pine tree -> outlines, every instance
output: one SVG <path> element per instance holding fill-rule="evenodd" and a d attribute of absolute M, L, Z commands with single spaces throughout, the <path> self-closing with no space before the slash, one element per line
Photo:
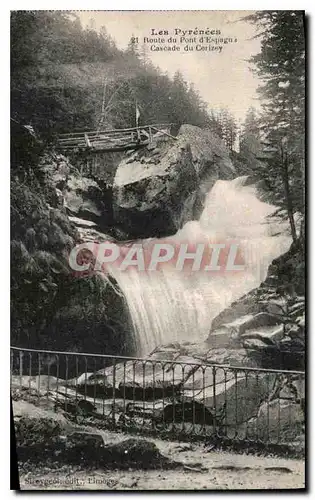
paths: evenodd
<path fill-rule="evenodd" d="M 260 127 L 260 123 L 257 111 L 254 107 L 250 107 L 247 112 L 242 128 L 240 136 L 240 152 L 245 155 L 251 154 L 255 156 L 259 155 L 261 151 L 261 144 L 262 136 Z"/>
<path fill-rule="evenodd" d="M 238 131 L 237 123 L 235 117 L 226 109 L 221 109 L 218 115 L 218 119 L 222 132 L 222 138 L 227 146 L 231 151 L 234 149 Z"/>
<path fill-rule="evenodd" d="M 300 236 L 304 235 L 304 180 L 305 130 L 305 47 L 304 16 L 302 11 L 262 11 L 247 17 L 249 21 L 256 24 L 261 30 L 261 52 L 252 58 L 251 62 L 255 65 L 255 71 L 264 83 L 260 85 L 259 92 L 263 101 L 262 125 L 265 137 L 264 142 L 269 152 L 269 157 L 265 171 L 265 179 L 269 184 L 274 200 L 287 214 L 290 223 L 293 242 L 297 240 L 297 231 L 294 216 L 298 211 L 302 216 Z"/>

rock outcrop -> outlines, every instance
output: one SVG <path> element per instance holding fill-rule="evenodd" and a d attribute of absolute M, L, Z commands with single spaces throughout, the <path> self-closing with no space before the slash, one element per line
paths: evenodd
<path fill-rule="evenodd" d="M 113 239 L 100 229 L 100 224 L 106 226 L 104 190 L 93 180 L 82 177 L 63 155 L 47 152 L 42 157 L 35 171 L 15 172 L 11 181 L 11 200 L 12 216 L 11 220 L 12 296 L 12 344 L 24 347 L 83 352 L 94 352 L 131 355 L 133 342 L 125 300 L 114 281 L 110 282 L 98 275 L 88 275 L 83 279 L 75 275 L 69 265 L 69 254 L 74 246 L 84 241 L 106 241 Z M 98 222 L 92 221 L 93 215 Z M 79 371 L 85 370 L 83 365 Z"/>
<path fill-rule="evenodd" d="M 51 185 L 54 186 L 57 198 L 60 206 L 68 215 L 79 229 L 81 225 L 86 226 L 95 226 L 95 239 L 98 240 L 97 235 L 98 230 L 102 235 L 102 230 L 111 228 L 112 224 L 112 212 L 111 187 L 105 182 L 100 180 L 99 182 L 92 178 L 83 175 L 74 166 L 70 164 L 68 159 L 60 154 L 56 154 L 49 158 L 50 164 L 47 170 L 50 180 Z"/>
<path fill-rule="evenodd" d="M 102 196 L 101 190 L 95 181 L 84 177 L 80 178 L 72 175 L 68 178 L 64 195 L 64 205 L 69 214 L 95 221 L 99 221 L 102 216 L 102 211 L 97 205 L 96 201 L 97 199 L 101 200 Z"/>
<path fill-rule="evenodd" d="M 121 240 L 127 239 L 127 235 L 113 225 L 112 202 L 112 185 L 108 180 L 82 175 L 78 169 L 74 167 L 64 155 L 60 154 L 52 154 L 44 156 L 42 161 L 43 165 L 42 167 L 46 172 L 49 184 L 53 187 L 54 199 L 50 203 L 58 205 L 60 209 L 66 214 L 73 227 L 77 230 L 78 236 L 78 242 L 85 242 L 90 241 L 97 242 Z M 85 164 L 81 164 L 82 169 Z"/>
<path fill-rule="evenodd" d="M 292 246 L 287 253 L 274 260 L 269 267 L 267 277 L 261 285 L 236 301 L 214 318 L 212 322 L 210 334 L 206 342 L 213 346 L 241 346 L 252 352 L 253 356 L 260 360 L 260 367 L 269 368 L 304 370 L 305 334 L 305 302 L 303 280 L 303 274 L 299 266 L 302 262 L 302 255 L 298 249 Z M 293 274 L 297 275 L 295 280 Z"/>
<path fill-rule="evenodd" d="M 91 429 L 72 424 L 67 418 L 60 419 L 60 415 L 44 409 L 33 404 L 28 404 L 28 413 L 21 411 L 24 401 L 15 401 L 13 405 L 15 434 L 17 449 L 17 456 L 21 467 L 26 464 L 30 467 L 44 463 L 52 468 L 57 468 L 64 464 L 82 466 L 89 468 L 114 469 L 156 469 L 160 468 L 169 469 L 183 468 L 183 464 L 170 459 L 162 454 L 154 442 L 139 438 L 122 439 L 117 442 L 105 442 L 101 433 L 96 429 Z"/>
<path fill-rule="evenodd" d="M 247 425 L 247 434 L 250 439 L 257 439 L 264 441 L 270 440 L 272 442 L 276 441 L 287 442 L 291 442 L 304 435 L 305 429 L 305 416 L 301 405 L 291 400 L 285 399 L 277 398 L 269 403 L 263 403 L 259 409 L 257 416 L 252 419 L 250 419 Z"/>
<path fill-rule="evenodd" d="M 131 238 L 172 235 L 187 221 L 198 217 L 202 207 L 204 196 L 218 179 L 229 179 L 235 177 L 235 172 L 227 150 L 222 141 L 211 132 L 191 125 L 183 125 L 180 129 L 176 139 L 169 138 L 149 147 L 134 153 L 119 164 L 114 181 L 113 190 L 113 208 L 115 225 L 128 232 Z"/>

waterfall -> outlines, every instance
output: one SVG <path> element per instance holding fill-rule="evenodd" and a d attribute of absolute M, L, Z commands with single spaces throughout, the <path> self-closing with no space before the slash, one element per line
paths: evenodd
<path fill-rule="evenodd" d="M 286 224 L 269 217 L 277 208 L 259 200 L 254 186 L 245 186 L 246 176 L 229 181 L 217 181 L 206 197 L 203 211 L 198 221 L 187 222 L 172 238 L 164 238 L 162 242 L 171 241 L 177 244 L 184 242 L 194 245 L 200 242 L 212 242 L 237 241 L 242 249 L 245 266 L 243 271 L 208 272 L 204 269 L 194 272 L 176 270 L 171 264 L 156 271 L 143 272 L 131 267 L 124 271 L 111 270 L 125 297 L 131 315 L 138 355 L 146 355 L 159 345 L 175 342 L 203 342 L 208 336 L 213 318 L 232 302 L 259 285 L 265 279 L 268 268 L 272 260 L 288 250 L 291 241 Z M 162 240 L 144 240 L 142 244 L 144 248 L 149 248 L 152 243 Z"/>

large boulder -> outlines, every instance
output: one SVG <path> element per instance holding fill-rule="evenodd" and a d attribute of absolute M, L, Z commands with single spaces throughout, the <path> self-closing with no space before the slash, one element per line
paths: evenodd
<path fill-rule="evenodd" d="M 300 246 L 291 245 L 289 251 L 274 260 L 269 267 L 266 279 L 259 287 L 249 292 L 222 311 L 213 319 L 209 336 L 206 342 L 210 345 L 215 347 L 242 346 L 251 354 L 251 358 L 255 359 L 261 367 L 294 370 L 304 370 L 305 332 L 305 298 L 303 292 L 303 282 L 302 278 L 294 274 L 294 268 L 301 264 L 302 252 Z M 296 273 L 301 273 L 297 268 Z M 298 290 L 302 295 L 297 294 Z"/>
<path fill-rule="evenodd" d="M 287 312 L 287 308 L 295 309 L 298 316 L 303 317 L 304 297 L 305 293 L 304 280 L 304 255 L 303 250 L 299 244 L 292 244 L 289 250 L 284 254 L 273 260 L 268 269 L 266 278 L 259 287 L 251 291 L 233 303 L 228 307 L 219 313 L 213 320 L 211 326 L 211 333 L 226 325 L 235 322 L 243 322 L 242 318 L 249 315 L 255 316 L 261 313 L 267 313 L 273 317 L 272 319 L 266 315 L 260 317 L 260 325 L 256 324 L 255 327 L 268 326 L 275 324 L 274 316 L 283 317 Z M 291 296 L 291 300 L 287 299 Z"/>
<path fill-rule="evenodd" d="M 210 132 L 191 125 L 183 125 L 180 129 L 177 138 L 164 141 L 156 147 L 149 147 L 141 150 L 126 158 L 119 164 L 114 181 L 113 190 L 113 208 L 115 224 L 127 231 L 131 237 L 167 236 L 174 233 L 187 221 L 197 217 L 201 210 L 204 196 L 218 179 L 227 179 L 235 177 L 235 172 L 227 150 L 222 141 Z"/>
<path fill-rule="evenodd" d="M 27 402 L 21 401 L 15 401 L 13 409 L 16 444 L 19 466 L 31 468 L 35 465 L 44 464 L 52 469 L 65 464 L 80 465 L 85 467 L 108 469 L 124 469 L 135 468 L 144 469 L 167 468 L 171 469 L 181 467 L 181 463 L 173 461 L 162 454 L 154 442 L 140 438 L 123 439 L 116 442 L 104 442 L 104 436 L 98 430 L 74 425 L 65 418 L 61 419 L 58 413 L 54 413 L 42 407 L 42 399 L 39 406 L 27 403 L 27 412 L 18 410 Z"/>
<path fill-rule="evenodd" d="M 272 324 L 276 324 L 275 317 L 283 315 L 285 304 L 284 298 L 280 296 L 263 282 L 260 287 L 251 291 L 234 302 L 218 314 L 212 321 L 210 333 L 214 333 L 220 329 L 238 331 L 243 329 L 242 334 L 247 328 L 242 327 L 247 325 L 248 321 L 256 321 L 255 317 L 259 318 L 257 326 L 268 326 Z"/>
<path fill-rule="evenodd" d="M 277 398 L 270 402 L 265 402 L 260 406 L 257 417 L 253 418 L 248 422 L 247 433 L 248 437 L 252 439 L 258 439 L 272 443 L 290 443 L 300 436 L 304 434 L 305 416 L 300 405 L 293 401 L 281 399 Z"/>
<path fill-rule="evenodd" d="M 101 190 L 96 182 L 91 179 L 71 175 L 67 180 L 66 187 L 64 191 L 64 204 L 69 214 L 79 217 L 85 218 L 96 222 L 100 220 L 102 216 L 101 204 L 102 196 Z"/>
<path fill-rule="evenodd" d="M 204 370 L 200 369 L 190 377 L 184 385 L 182 398 L 184 403 L 196 401 L 209 410 L 218 425 L 222 425 L 236 429 L 238 425 L 248 420 L 255 415 L 256 415 L 261 401 L 265 399 L 269 394 L 273 382 L 270 375 L 260 374 L 258 376 L 256 372 L 234 372 L 229 370 L 216 368 L 212 370 Z"/>
<path fill-rule="evenodd" d="M 73 218 L 74 225 L 77 225 L 75 219 L 81 219 L 86 220 L 86 224 L 93 222 L 101 228 L 109 228 L 112 224 L 112 213 L 111 186 L 104 181 L 100 180 L 97 181 L 89 176 L 82 175 L 77 168 L 72 165 L 66 157 L 60 154 L 53 154 L 42 159 L 42 168 L 46 173 L 49 178 L 50 184 L 55 189 L 55 196 L 60 207 L 64 207 L 68 215 Z"/>

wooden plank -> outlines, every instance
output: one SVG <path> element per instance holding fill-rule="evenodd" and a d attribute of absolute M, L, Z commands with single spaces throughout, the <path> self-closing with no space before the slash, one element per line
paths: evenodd
<path fill-rule="evenodd" d="M 59 137 L 58 140 L 58 142 L 62 143 L 66 143 L 77 142 L 81 140 L 82 141 L 84 141 L 84 136 L 80 137 L 72 138 L 63 138 Z"/>
<path fill-rule="evenodd" d="M 173 136 L 164 130 L 160 130 L 155 127 L 152 126 L 151 128 L 154 130 L 156 130 L 156 131 L 168 136 L 175 140 L 178 140 L 178 138 L 174 136 Z"/>
<path fill-rule="evenodd" d="M 107 130 L 96 132 L 98 131 L 85 131 L 68 133 L 64 134 L 60 134 L 60 137 L 64 137 L 64 138 L 76 136 L 84 136 L 84 134 L 108 134 L 126 132 L 135 131 L 139 128 L 135 127 L 131 127 L 133 128 L 117 129 Z M 148 128 L 148 126 L 144 126 L 140 128 Z"/>
<path fill-rule="evenodd" d="M 121 152 L 126 151 L 132 149 L 139 149 L 149 144 L 149 140 L 141 143 L 133 143 L 127 144 L 120 146 L 119 145 L 115 146 L 114 145 L 110 147 L 98 149 L 99 148 L 86 148 L 86 147 L 81 149 L 77 148 L 78 149 L 74 148 L 60 149 L 69 153 L 73 152 L 75 154 L 81 154 L 85 156 L 95 155 L 108 152 Z"/>
<path fill-rule="evenodd" d="M 59 138 L 58 141 L 59 144 L 75 144 L 79 142 L 86 142 L 86 137 L 88 138 L 90 142 L 92 142 L 96 140 L 113 140 L 122 139 L 127 140 L 125 139 L 131 138 L 131 134 L 127 133 L 129 134 L 114 134 L 109 136 L 103 135 L 86 135 L 81 137 L 71 138 Z"/>
<path fill-rule="evenodd" d="M 138 149 L 145 146 L 145 145 L 149 144 L 149 140 L 144 142 L 140 143 L 135 143 L 114 147 L 116 146 L 108 147 L 110 148 L 96 149 L 92 149 L 88 151 L 92 153 L 95 154 L 103 152 L 117 152 L 124 151 L 132 149 Z"/>
<path fill-rule="evenodd" d="M 150 125 L 145 125 L 138 127 L 136 127 L 121 129 L 104 130 L 98 132 L 95 130 L 86 131 L 86 130 L 75 132 L 60 134 L 60 138 L 68 138 L 77 136 L 81 136 L 84 137 L 84 134 L 104 134 L 122 132 L 132 131 L 136 131 L 139 129 L 147 130 L 150 127 L 154 128 L 165 127 L 171 127 L 172 124 L 148 124 Z"/>
<path fill-rule="evenodd" d="M 80 139 L 81 140 L 76 141 L 66 142 L 62 142 L 58 141 L 58 145 L 63 146 L 74 146 L 80 144 L 86 144 L 86 142 L 85 141 Z"/>

